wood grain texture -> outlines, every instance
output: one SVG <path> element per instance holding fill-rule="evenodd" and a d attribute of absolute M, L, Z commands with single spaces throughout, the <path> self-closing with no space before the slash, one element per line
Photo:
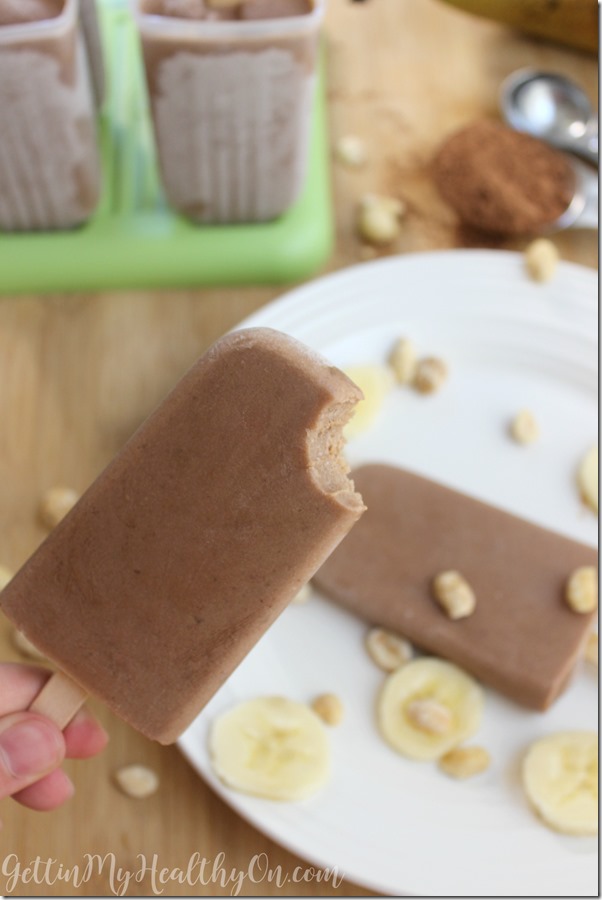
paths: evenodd
<path fill-rule="evenodd" d="M 196 357 L 221 334 L 280 293 L 279 287 L 175 292 L 104 293 L 91 296 L 0 298 L 0 563 L 16 569 L 45 536 L 35 514 L 43 490 L 60 483 L 83 490 Z M 495 246 L 521 249 L 527 241 L 498 243 L 460 228 L 437 194 L 429 176 L 430 159 L 447 133 L 478 116 L 496 115 L 499 82 L 515 68 L 530 65 L 562 72 L 580 81 L 596 104 L 597 68 L 594 58 L 528 38 L 499 25 L 470 17 L 434 0 L 331 0 L 326 23 L 329 41 L 329 106 L 332 138 L 351 133 L 364 137 L 369 155 L 368 165 L 358 171 L 332 167 L 338 245 L 328 268 L 335 269 L 358 261 L 364 253 L 353 231 L 353 208 L 364 191 L 385 192 L 404 199 L 408 212 L 396 251 L 401 253 L 462 246 Z M 223 851 L 225 868 L 246 869 L 253 855 L 266 852 L 271 866 L 290 872 L 304 863 L 247 825 L 205 786 L 174 747 L 163 748 L 147 741 L 92 701 L 91 705 L 111 733 L 109 748 L 95 760 L 65 764 L 78 789 L 73 800 L 53 814 L 32 813 L 10 800 L 1 801 L 0 861 L 14 853 L 24 866 L 36 858 L 56 860 L 66 867 L 82 864 L 83 853 L 114 853 L 119 866 L 137 871 L 140 852 L 150 862 L 157 853 L 161 867 L 186 866 L 193 852 L 214 860 Z M 158 794 L 139 802 L 120 794 L 112 780 L 114 769 L 133 762 L 153 767 L 162 779 Z M 365 896 L 371 893 L 346 882 L 334 890 L 330 884 L 289 884 L 282 888 L 267 882 L 243 885 L 243 895 Z M 77 888 L 68 883 L 15 885 L 13 895 L 92 896 L 111 892 L 106 872 Z M 572 231 L 554 238 L 562 257 L 593 267 L 597 261 L 597 234 Z M 230 895 L 233 886 L 215 883 L 204 886 L 170 885 L 167 895 Z M 8 621 L 0 620 L 0 659 L 18 660 Z M 129 897 L 152 893 L 149 876 L 129 885 Z M 7 877 L 0 875 L 0 891 L 7 894 Z"/>

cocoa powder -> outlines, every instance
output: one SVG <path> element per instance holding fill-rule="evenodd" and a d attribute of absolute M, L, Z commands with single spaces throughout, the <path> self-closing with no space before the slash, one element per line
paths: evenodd
<path fill-rule="evenodd" d="M 494 120 L 482 120 L 469 125 L 448 138 L 434 160 L 433 171 L 435 182 L 442 196 L 454 209 L 463 222 L 483 231 L 501 235 L 521 235 L 538 232 L 557 219 L 567 208 L 574 194 L 575 176 L 569 162 L 564 156 L 539 140 L 513 130 Z"/>

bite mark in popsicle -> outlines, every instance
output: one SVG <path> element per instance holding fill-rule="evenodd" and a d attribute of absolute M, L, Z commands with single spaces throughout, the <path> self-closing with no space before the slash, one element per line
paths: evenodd
<path fill-rule="evenodd" d="M 64 673 L 147 736 L 167 744 L 178 737 L 296 593 L 307 582 L 364 511 L 363 502 L 347 476 L 342 429 L 362 393 L 344 374 L 291 338 L 266 328 L 235 332 L 220 340 L 198 361 L 159 408 L 146 421 L 2 593 L 2 610 Z"/>

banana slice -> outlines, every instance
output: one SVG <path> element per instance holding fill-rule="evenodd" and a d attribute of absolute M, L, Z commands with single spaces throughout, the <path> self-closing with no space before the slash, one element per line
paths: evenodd
<path fill-rule="evenodd" d="M 347 440 L 368 429 L 373 423 L 384 402 L 385 397 L 394 385 L 394 376 L 390 368 L 376 365 L 366 365 L 344 369 L 346 375 L 360 387 L 365 397 L 357 404 L 353 417 L 345 427 L 344 433 Z"/>
<path fill-rule="evenodd" d="M 470 676 L 451 663 L 433 658 L 422 658 L 410 662 L 387 678 L 378 702 L 377 717 L 381 733 L 393 749 L 405 756 L 418 760 L 435 760 L 476 732 L 481 722 L 484 698 L 482 690 Z"/>
<path fill-rule="evenodd" d="M 330 747 L 326 731 L 318 716 L 308 706 L 280 697 L 261 697 L 243 703 L 223 714 L 215 722 L 210 733 L 209 746 L 214 772 L 228 786 L 243 792 L 270 799 L 284 801 L 302 800 L 316 793 L 328 780 L 331 768 Z"/>
<path fill-rule="evenodd" d="M 594 446 L 587 452 L 580 465 L 577 475 L 579 489 L 584 501 L 597 513 L 598 511 L 598 447 Z"/>
<path fill-rule="evenodd" d="M 577 835 L 593 835 L 598 833 L 598 737 L 594 732 L 582 731 L 572 731 L 552 734 L 535 742 L 529 749 L 523 763 L 522 772 L 523 785 L 528 799 L 545 823 L 552 828 L 563 833 Z"/>

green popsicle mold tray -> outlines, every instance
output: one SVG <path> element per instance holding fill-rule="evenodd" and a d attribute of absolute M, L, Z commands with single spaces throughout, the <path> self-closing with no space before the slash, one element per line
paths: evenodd
<path fill-rule="evenodd" d="M 301 197 L 285 215 L 270 223 L 210 226 L 193 224 L 167 207 L 159 180 L 141 54 L 134 24 L 125 0 L 102 0 L 98 3 L 107 75 L 107 96 L 98 122 L 103 172 L 103 195 L 96 214 L 83 227 L 63 232 L 0 234 L 0 290 L 3 294 L 81 291 L 126 288 L 146 288 L 273 283 L 282 283 L 307 277 L 325 262 L 332 247 L 332 222 L 325 115 L 324 72 L 320 75 L 313 112 L 308 173 Z"/>

